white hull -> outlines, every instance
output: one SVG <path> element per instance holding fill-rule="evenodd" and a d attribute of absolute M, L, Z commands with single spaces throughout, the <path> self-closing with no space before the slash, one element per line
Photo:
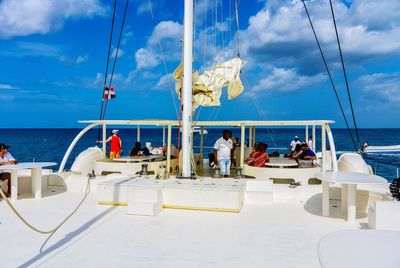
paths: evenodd
<path fill-rule="evenodd" d="M 400 145 L 394 145 L 392 146 L 369 146 L 363 149 L 363 153 L 370 154 L 400 154 Z"/>

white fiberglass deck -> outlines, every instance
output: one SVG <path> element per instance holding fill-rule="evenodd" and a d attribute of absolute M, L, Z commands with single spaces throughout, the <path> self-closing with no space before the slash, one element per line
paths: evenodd
<path fill-rule="evenodd" d="M 0 202 L 0 226 L 2 237 L 0 244 L 2 249 L 2 267 L 30 266 L 41 267 L 217 267 L 319 267 L 317 252 L 317 241 L 324 235 L 337 230 L 360 228 L 359 222 L 351 224 L 339 218 L 329 218 L 320 216 L 321 204 L 320 195 L 316 195 L 305 202 L 276 203 L 269 206 L 256 206 L 244 205 L 240 213 L 228 213 L 166 209 L 156 216 L 152 217 L 126 215 L 127 207 L 98 206 L 95 194 L 91 194 L 80 210 L 56 233 L 40 253 L 40 249 L 47 236 L 34 233 L 25 227 L 10 211 L 3 201 Z M 16 207 L 31 222 L 36 226 L 44 229 L 51 228 L 62 220 L 75 206 L 83 194 L 65 192 L 38 200 L 30 199 L 22 199 L 15 202 Z M 279 186 L 278 192 L 293 191 L 286 186 Z M 301 191 L 300 186 L 295 192 Z"/>

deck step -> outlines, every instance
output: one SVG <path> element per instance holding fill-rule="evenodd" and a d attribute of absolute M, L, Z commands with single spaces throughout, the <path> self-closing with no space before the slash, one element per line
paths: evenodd
<path fill-rule="evenodd" d="M 245 204 L 254 205 L 269 205 L 273 203 L 273 183 L 271 180 L 265 179 L 257 179 L 255 180 L 250 180 L 246 181 L 245 202 Z"/>

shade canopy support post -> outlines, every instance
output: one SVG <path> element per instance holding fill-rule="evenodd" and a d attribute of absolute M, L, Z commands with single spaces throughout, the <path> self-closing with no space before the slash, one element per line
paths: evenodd
<path fill-rule="evenodd" d="M 307 124 L 305 127 L 305 141 L 308 145 L 309 135 L 309 127 Z"/>
<path fill-rule="evenodd" d="M 326 129 L 324 123 L 321 127 L 321 143 L 322 161 L 322 171 L 325 172 L 326 170 Z"/>
<path fill-rule="evenodd" d="M 168 125 L 167 134 L 167 168 L 167 179 L 169 176 L 171 164 L 171 152 L 172 144 L 171 146 L 172 132 L 172 126 L 170 125 Z"/>
<path fill-rule="evenodd" d="M 250 125 L 249 130 L 249 143 L 248 143 L 250 148 L 253 147 L 253 129 Z"/>
<path fill-rule="evenodd" d="M 315 154 L 317 150 L 316 145 L 316 126 L 314 125 L 312 125 L 312 139 L 313 147 L 315 151 Z"/>
<path fill-rule="evenodd" d="M 200 161 L 200 167 L 203 168 L 203 151 L 204 135 L 204 126 L 201 127 L 200 140 L 200 157 L 199 155 Z"/>
<path fill-rule="evenodd" d="M 243 168 L 244 164 L 244 157 L 245 141 L 245 125 L 242 125 L 241 128 L 241 134 L 240 151 L 240 167 Z"/>
<path fill-rule="evenodd" d="M 102 148 L 103 158 L 107 157 L 106 156 L 106 139 L 107 141 L 106 131 L 107 129 L 106 124 L 103 124 L 102 127 Z"/>
<path fill-rule="evenodd" d="M 165 141 L 166 136 L 165 129 L 165 125 L 162 126 L 163 137 L 163 141 L 162 146 L 165 147 L 166 143 L 166 139 Z"/>

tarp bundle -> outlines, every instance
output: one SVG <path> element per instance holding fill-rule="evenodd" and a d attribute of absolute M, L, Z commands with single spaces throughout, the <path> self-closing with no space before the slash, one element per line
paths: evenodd
<path fill-rule="evenodd" d="M 228 87 L 228 99 L 233 99 L 240 95 L 243 91 L 243 86 L 240 77 L 240 70 L 244 64 L 240 58 L 234 58 L 216 66 L 210 70 L 206 70 L 203 74 L 199 76 L 198 71 L 193 72 L 193 109 L 195 109 L 199 106 L 220 106 L 220 97 L 222 93 L 222 88 L 226 86 Z M 173 73 L 174 78 L 176 81 L 176 91 L 179 96 L 182 88 L 183 66 L 181 62 L 180 64 Z"/>

